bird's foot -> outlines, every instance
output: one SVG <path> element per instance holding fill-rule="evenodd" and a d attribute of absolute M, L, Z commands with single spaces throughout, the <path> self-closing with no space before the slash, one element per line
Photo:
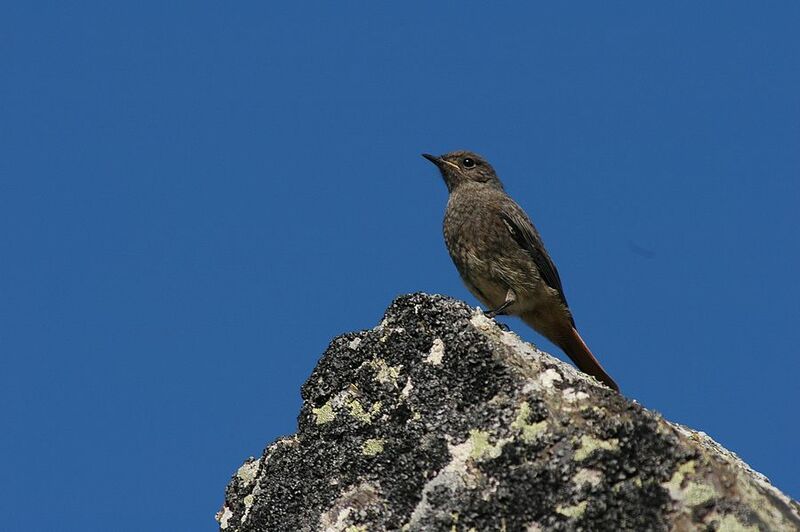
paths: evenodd
<path fill-rule="evenodd" d="M 516 301 L 516 298 L 510 289 L 504 303 L 500 306 L 485 313 L 486 316 L 490 318 L 494 318 L 499 315 L 504 315 L 509 307 Z"/>
<path fill-rule="evenodd" d="M 484 316 L 495 321 L 496 325 L 504 331 L 507 332 L 510 330 L 506 324 L 495 320 L 496 317 L 501 315 L 505 315 L 504 311 L 498 312 L 496 310 L 492 311 L 488 311 L 484 312 Z"/>

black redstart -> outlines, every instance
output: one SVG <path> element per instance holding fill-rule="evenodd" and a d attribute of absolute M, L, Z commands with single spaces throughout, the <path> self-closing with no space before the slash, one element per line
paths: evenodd
<path fill-rule="evenodd" d="M 617 384 L 605 371 L 577 332 L 556 267 L 548 255 L 538 232 L 526 214 L 507 194 L 490 164 L 478 154 L 465 151 L 457 151 L 438 157 L 427 154 L 422 155 L 438 167 L 449 191 L 449 197 L 443 227 L 445 242 L 451 257 L 468 289 L 489 309 L 488 316 L 493 317 L 502 314 L 517 315 L 527 324 L 561 348 L 583 372 L 593 376 L 614 390 L 619 391 Z"/>

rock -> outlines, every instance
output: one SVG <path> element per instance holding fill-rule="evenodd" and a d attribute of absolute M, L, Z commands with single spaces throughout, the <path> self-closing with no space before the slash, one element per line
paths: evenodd
<path fill-rule="evenodd" d="M 251 459 L 241 466 L 227 487 L 225 503 L 217 518 L 224 531 L 333 531 L 360 532 L 384 530 L 430 531 L 645 530 L 800 530 L 800 505 L 770 485 L 768 481 L 704 434 L 667 421 L 518 338 L 466 304 L 446 297 L 415 294 L 396 299 L 377 328 L 335 338 L 302 389 L 303 404 L 296 434 L 274 441 L 259 459 Z"/>

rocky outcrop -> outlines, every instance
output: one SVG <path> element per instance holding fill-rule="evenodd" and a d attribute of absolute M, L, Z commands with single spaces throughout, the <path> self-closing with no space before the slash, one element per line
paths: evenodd
<path fill-rule="evenodd" d="M 397 298 L 376 328 L 335 338 L 302 389 L 303 404 L 296 434 L 272 442 L 260 458 L 248 460 L 235 474 L 227 488 L 224 506 L 217 515 L 221 531 L 316 531 L 441 530 L 445 531 L 626 530 L 800 530 L 800 505 L 777 490 L 763 477 L 702 433 L 671 423 L 521 340 L 466 304 L 446 297 L 417 294 Z"/>

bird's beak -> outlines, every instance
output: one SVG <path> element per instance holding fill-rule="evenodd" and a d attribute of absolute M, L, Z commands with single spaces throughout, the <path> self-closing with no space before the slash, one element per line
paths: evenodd
<path fill-rule="evenodd" d="M 440 158 L 423 152 L 422 156 L 437 166 L 440 166 L 442 162 Z"/>
<path fill-rule="evenodd" d="M 440 157 L 437 157 L 429 154 L 423 153 L 422 156 L 434 164 L 441 169 L 443 165 L 447 165 L 451 166 L 457 170 L 459 169 L 457 165 L 451 162 L 445 160 Z"/>

